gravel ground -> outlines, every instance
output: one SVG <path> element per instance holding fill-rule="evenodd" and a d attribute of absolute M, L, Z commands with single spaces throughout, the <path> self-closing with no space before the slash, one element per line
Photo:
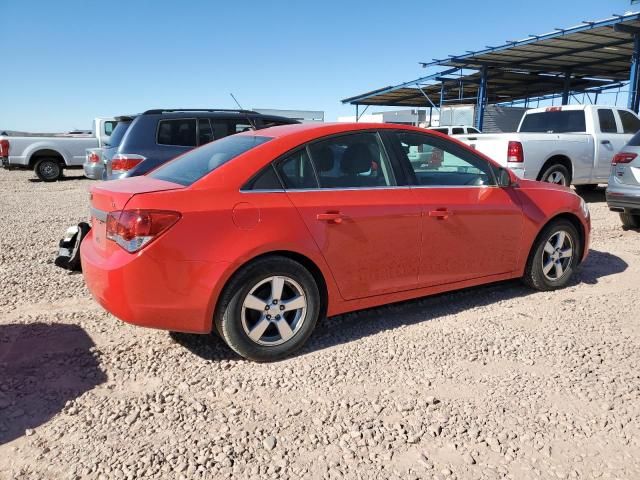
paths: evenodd
<path fill-rule="evenodd" d="M 341 316 L 320 322 L 308 345 L 296 357 L 273 364 L 255 364 L 239 359 L 217 339 L 136 328 L 118 321 L 93 302 L 80 275 L 69 274 L 53 266 L 54 247 L 66 227 L 86 217 L 88 180 L 78 177 L 52 184 L 36 182 L 31 172 L 0 172 L 0 478 L 251 478 L 298 479 L 302 478 L 421 479 L 640 478 L 640 335 L 638 305 L 640 286 L 640 232 L 621 230 L 617 215 L 607 212 L 603 191 L 588 195 L 594 226 L 592 252 L 570 288 L 552 293 L 534 293 L 516 282 L 502 283 Z"/>

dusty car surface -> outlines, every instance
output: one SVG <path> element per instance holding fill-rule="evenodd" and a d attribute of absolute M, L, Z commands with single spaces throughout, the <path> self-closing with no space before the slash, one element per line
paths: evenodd
<path fill-rule="evenodd" d="M 142 326 L 208 334 L 215 328 L 231 348 L 248 359 L 263 361 L 286 357 L 306 342 L 319 318 L 465 287 L 520 277 L 534 289 L 551 290 L 565 286 L 588 251 L 591 218 L 583 200 L 564 186 L 519 179 L 512 172 L 450 137 L 417 128 L 387 124 L 284 125 L 227 137 L 191 151 L 143 176 L 94 185 L 91 190 L 92 229 L 81 245 L 83 272 L 91 293 L 110 312 L 125 321 Z"/>

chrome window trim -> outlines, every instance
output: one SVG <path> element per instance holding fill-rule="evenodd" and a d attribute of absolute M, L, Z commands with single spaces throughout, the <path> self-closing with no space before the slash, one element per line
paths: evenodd
<path fill-rule="evenodd" d="M 102 222 L 106 222 L 107 218 L 109 212 L 104 211 L 96 208 L 94 207 L 90 207 L 90 214 L 98 220 Z"/>

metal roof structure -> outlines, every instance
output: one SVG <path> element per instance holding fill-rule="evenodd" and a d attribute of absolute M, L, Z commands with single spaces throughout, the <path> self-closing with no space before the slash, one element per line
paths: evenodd
<path fill-rule="evenodd" d="M 423 67 L 449 67 L 448 69 L 401 84 L 378 89 L 342 100 L 343 104 L 364 105 L 422 107 L 439 107 L 445 104 L 466 103 L 477 103 L 480 108 L 477 125 L 481 127 L 483 108 L 488 103 L 502 103 L 562 96 L 563 104 L 567 103 L 571 93 L 596 93 L 630 83 L 629 107 L 637 111 L 640 86 L 640 12 L 632 12 L 593 22 L 584 21 L 579 25 L 539 35 L 530 35 L 524 39 L 478 50 L 421 63 Z"/>

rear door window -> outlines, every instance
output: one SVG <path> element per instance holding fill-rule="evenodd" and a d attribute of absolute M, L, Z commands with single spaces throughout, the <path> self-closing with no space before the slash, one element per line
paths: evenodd
<path fill-rule="evenodd" d="M 157 144 L 162 145 L 187 146 L 193 147 L 197 146 L 196 119 L 173 119 L 169 120 L 163 120 L 159 121 L 157 136 Z"/>
<path fill-rule="evenodd" d="M 254 129 L 252 125 L 246 120 L 240 120 L 236 121 L 232 121 L 231 123 L 230 134 L 240 133 L 242 132 L 249 131 Z"/>
<path fill-rule="evenodd" d="M 622 124 L 624 134 L 634 134 L 640 130 L 640 120 L 635 115 L 630 112 L 623 110 L 618 110 Z"/>
<path fill-rule="evenodd" d="M 477 134 L 481 133 L 480 131 L 475 128 L 472 127 L 468 127 L 467 130 L 469 134 Z"/>
<path fill-rule="evenodd" d="M 600 132 L 605 133 L 617 133 L 617 127 L 614 115 L 612 109 L 598 109 L 597 113 L 600 126 Z"/>
<path fill-rule="evenodd" d="M 458 127 L 456 127 L 452 129 L 452 135 L 455 135 L 464 134 L 464 128 Z"/>
<path fill-rule="evenodd" d="M 278 163 L 276 168 L 279 175 L 287 189 L 313 189 L 318 188 L 318 182 L 306 148 L 302 148 L 282 160 Z"/>
<path fill-rule="evenodd" d="M 396 184 L 391 165 L 380 139 L 377 133 L 357 133 L 335 137 L 310 144 L 309 149 L 318 177 L 321 188 L 369 188 L 393 186 Z"/>

